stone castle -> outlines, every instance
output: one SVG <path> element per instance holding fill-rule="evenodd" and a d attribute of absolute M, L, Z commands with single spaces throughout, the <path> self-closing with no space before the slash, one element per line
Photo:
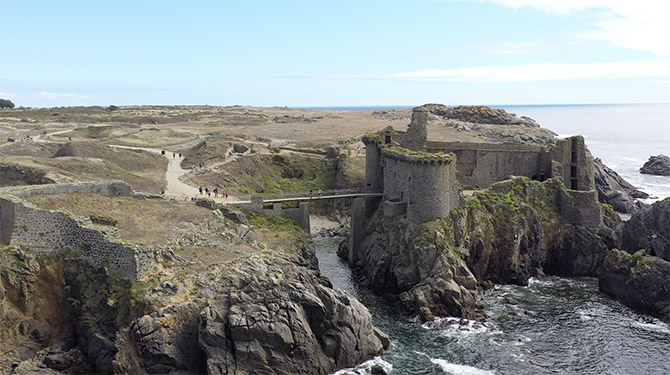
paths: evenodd
<path fill-rule="evenodd" d="M 423 107 L 414 108 L 411 121 L 406 132 L 395 131 L 391 126 L 379 133 L 362 137 L 366 147 L 365 193 L 380 193 L 384 195 L 380 198 L 368 198 L 365 203 L 365 217 L 369 217 L 382 205 L 385 217 L 405 215 L 410 223 L 417 224 L 432 217 L 446 217 L 452 209 L 462 205 L 461 189 L 483 189 L 496 182 L 507 180 L 510 176 L 524 176 L 539 181 L 556 177 L 563 182 L 572 196 L 559 206 L 565 207 L 566 216 L 572 216 L 576 225 L 599 226 L 599 218 L 587 218 L 580 214 L 581 210 L 573 215 L 568 215 L 568 203 L 576 204 L 575 201 L 590 202 L 595 193 L 593 158 L 586 147 L 582 135 L 559 140 L 551 147 L 530 144 L 496 143 L 441 142 L 427 139 L 427 109 Z"/>

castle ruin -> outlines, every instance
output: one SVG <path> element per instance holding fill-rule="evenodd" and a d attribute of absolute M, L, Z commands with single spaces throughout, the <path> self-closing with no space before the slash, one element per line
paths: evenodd
<path fill-rule="evenodd" d="M 461 189 L 481 189 L 514 176 L 523 176 L 539 181 L 556 178 L 562 181 L 570 193 L 559 206 L 566 208 L 564 214 L 577 224 L 592 227 L 600 224 L 600 217 L 585 217 L 579 207 L 572 204 L 575 200 L 594 206 L 592 197 L 595 193 L 593 158 L 586 147 L 582 135 L 558 140 L 552 147 L 528 144 L 504 143 L 447 142 L 429 140 L 427 130 L 428 109 L 422 107 L 413 109 L 412 120 L 405 133 L 389 127 L 376 134 L 364 136 L 363 141 L 366 146 L 366 162 L 365 193 L 383 193 L 382 198 L 369 198 L 365 201 L 363 217 L 368 218 L 382 205 L 385 218 L 404 215 L 410 223 L 417 224 L 432 217 L 447 217 L 450 211 L 463 203 Z"/>

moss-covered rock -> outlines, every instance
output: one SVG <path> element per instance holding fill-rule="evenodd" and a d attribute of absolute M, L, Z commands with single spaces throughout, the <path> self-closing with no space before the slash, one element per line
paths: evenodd
<path fill-rule="evenodd" d="M 633 254 L 617 249 L 613 249 L 608 252 L 603 264 L 603 269 L 599 277 L 599 287 L 601 291 L 620 300 L 627 305 L 658 317 L 666 321 L 670 321 L 670 263 L 658 257 L 645 255 L 645 251 L 641 250 Z"/>

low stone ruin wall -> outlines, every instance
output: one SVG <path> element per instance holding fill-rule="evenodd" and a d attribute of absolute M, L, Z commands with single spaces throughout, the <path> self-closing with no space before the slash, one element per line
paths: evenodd
<path fill-rule="evenodd" d="M 17 189 L 3 189 L 0 193 L 4 195 L 0 200 L 0 243 L 17 247 L 26 247 L 39 256 L 56 255 L 69 251 L 79 253 L 81 258 L 93 265 L 98 266 L 104 264 L 125 279 L 138 279 L 152 271 L 154 262 L 153 251 L 143 246 L 121 243 L 109 240 L 98 230 L 89 228 L 64 212 L 44 210 L 34 207 L 30 203 L 22 201 L 19 197 L 40 194 L 95 193 L 108 196 L 134 195 L 129 185 L 118 181 L 68 184 L 57 184 L 44 187 L 34 186 Z"/>

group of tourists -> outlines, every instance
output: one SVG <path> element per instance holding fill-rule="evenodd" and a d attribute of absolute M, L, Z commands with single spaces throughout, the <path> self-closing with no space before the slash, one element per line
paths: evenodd
<path fill-rule="evenodd" d="M 229 195 L 228 194 L 227 192 L 221 190 L 217 187 L 210 191 L 209 188 L 205 187 L 204 190 L 202 186 L 200 186 L 199 189 L 199 195 L 204 195 L 205 193 L 209 199 L 213 193 L 214 197 L 214 198 L 218 198 L 220 193 L 222 198 L 227 199 Z"/>

